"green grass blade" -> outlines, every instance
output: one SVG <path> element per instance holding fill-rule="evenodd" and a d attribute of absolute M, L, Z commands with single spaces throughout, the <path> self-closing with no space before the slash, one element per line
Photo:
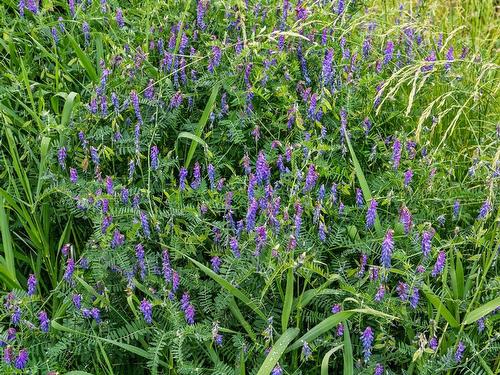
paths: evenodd
<path fill-rule="evenodd" d="M 498 297 L 482 305 L 474 310 L 467 313 L 465 317 L 464 316 L 463 324 L 467 325 L 468 324 L 476 322 L 479 319 L 483 317 L 488 314 L 499 306 L 500 306 L 500 297 Z"/>
<path fill-rule="evenodd" d="M 220 85 L 215 85 L 212 89 L 211 94 L 196 128 L 195 131 L 195 136 L 201 139 L 201 135 L 205 126 L 208 121 L 211 112 L 217 96 L 219 91 Z M 185 163 L 185 167 L 188 168 L 194 154 L 196 150 L 198 143 L 193 140 L 189 149 L 187 157 Z"/>
<path fill-rule="evenodd" d="M 26 195 L 25 199 L 30 203 L 28 204 L 33 204 L 33 195 L 32 197 L 30 182 L 21 162 L 18 151 L 18 146 L 15 141 L 11 129 L 5 127 L 5 132 L 9 147 L 9 151 L 12 159 L 12 164 L 17 176 Z"/>
<path fill-rule="evenodd" d="M 200 137 L 189 132 L 180 132 L 178 135 L 175 145 L 176 150 L 177 150 L 177 146 L 178 142 L 177 142 L 180 138 L 184 138 L 189 139 L 193 142 L 195 142 L 203 147 L 206 153 L 209 153 L 209 149 L 207 143 L 202 139 Z"/>
<path fill-rule="evenodd" d="M 289 347 L 288 351 L 290 351 L 301 347 L 305 341 L 312 342 L 313 340 L 334 327 L 339 323 L 346 320 L 354 314 L 354 312 L 347 310 L 335 314 L 325 319 L 305 333 L 302 337 L 297 340 Z"/>
<path fill-rule="evenodd" d="M 426 297 L 437 310 L 450 325 L 451 327 L 456 328 L 460 325 L 449 310 L 445 307 L 440 298 L 434 294 L 428 286 L 424 284 L 422 289 Z"/>
<path fill-rule="evenodd" d="M 361 308 L 359 309 L 355 309 L 343 311 L 335 314 L 325 319 L 321 322 L 312 328 L 307 332 L 299 339 L 290 346 L 288 350 L 293 350 L 298 348 L 302 346 L 304 341 L 310 342 L 324 333 L 328 331 L 337 325 L 337 324 L 350 318 L 353 314 L 358 313 L 377 316 L 393 320 L 399 319 L 397 317 L 387 314 L 381 312 L 370 308 Z"/>
<path fill-rule="evenodd" d="M 356 155 L 350 141 L 348 136 L 344 138 L 346 138 L 348 147 L 350 152 L 356 175 L 363 193 L 364 198 L 366 202 L 370 202 L 372 198 L 371 192 L 368 185 L 362 169 L 360 165 Z M 380 223 L 378 214 L 375 219 L 375 224 L 374 224 L 376 232 L 379 236 L 383 235 L 383 231 Z"/>
<path fill-rule="evenodd" d="M 95 335 L 91 335 L 84 332 L 73 329 L 62 325 L 56 321 L 52 319 L 51 324 L 52 328 L 56 330 L 71 333 L 76 335 L 80 335 L 96 339 L 100 341 L 108 343 L 119 347 L 129 352 L 148 359 L 151 359 L 152 357 L 151 353 L 150 353 L 145 350 L 132 345 L 127 344 L 114 340 L 101 337 Z M 163 366 L 168 367 L 168 364 L 160 360 L 158 362 Z"/>
<path fill-rule="evenodd" d="M 79 99 L 79 94 L 75 92 L 70 92 L 67 96 L 64 104 L 63 111 L 61 117 L 61 126 L 64 131 L 64 128 L 69 122 L 74 105 L 78 103 Z"/>
<path fill-rule="evenodd" d="M 344 340 L 344 344 L 343 366 L 344 364 L 343 373 L 345 375 L 353 375 L 354 371 L 354 363 L 353 356 L 352 347 L 348 325 L 348 323 L 344 324 L 344 335 L 343 333 Z"/>
<path fill-rule="evenodd" d="M 198 268 L 210 277 L 215 281 L 222 287 L 228 291 L 232 295 L 240 300 L 253 310 L 260 317 L 264 320 L 267 320 L 266 316 L 248 296 L 242 292 L 232 285 L 226 280 L 221 276 L 217 274 L 210 269 L 199 262 L 187 256 L 185 257 L 195 264 Z"/>
<path fill-rule="evenodd" d="M 251 325 L 246 321 L 241 312 L 236 302 L 233 297 L 231 297 L 228 304 L 230 309 L 232 313 L 242 326 L 254 342 L 256 341 L 256 335 L 253 331 Z"/>
<path fill-rule="evenodd" d="M 92 63 L 89 57 L 85 54 L 71 34 L 67 33 L 66 35 L 69 41 L 81 64 L 84 68 L 88 75 L 90 79 L 96 83 L 98 83 L 99 79 Z"/>
<path fill-rule="evenodd" d="M 12 239 L 10 234 L 8 218 L 6 214 L 5 207 L 5 201 L 4 197 L 0 195 L 0 232 L 2 239 L 2 244 L 3 254 L 5 262 L 5 268 L 8 273 L 8 277 L 13 284 L 19 285 L 16 277 L 15 258 Z"/>
<path fill-rule="evenodd" d="M 282 322 L 282 332 L 287 331 L 288 323 L 292 309 L 293 299 L 293 292 L 294 282 L 293 267 L 289 267 L 287 274 L 287 279 L 285 296 L 281 320 Z"/>
<path fill-rule="evenodd" d="M 285 351 L 289 344 L 299 333 L 299 329 L 295 328 L 289 328 L 277 341 L 272 347 L 272 349 L 267 356 L 264 362 L 260 368 L 257 375 L 269 375 Z"/>
<path fill-rule="evenodd" d="M 337 351 L 343 348 L 343 344 L 342 344 L 333 348 L 326 353 L 322 360 L 321 367 L 321 375 L 328 375 L 328 363 L 330 359 L 331 355 L 332 355 Z"/>

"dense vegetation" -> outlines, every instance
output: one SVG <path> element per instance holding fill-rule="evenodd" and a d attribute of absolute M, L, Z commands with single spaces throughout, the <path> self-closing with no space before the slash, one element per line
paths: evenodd
<path fill-rule="evenodd" d="M 0 331 L 1 373 L 144 374 L 496 374 L 500 371 L 498 254 L 500 250 L 500 144 L 498 40 L 499 24 L 493 1 L 434 1 L 321 0 L 75 1 L 3 0 L 0 4 L 0 118 L 0 235 Z"/>

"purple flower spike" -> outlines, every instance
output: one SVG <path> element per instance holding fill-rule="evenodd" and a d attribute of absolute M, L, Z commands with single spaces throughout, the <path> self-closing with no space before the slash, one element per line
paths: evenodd
<path fill-rule="evenodd" d="M 492 208 L 491 203 L 488 198 L 483 204 L 481 208 L 480 209 L 477 219 L 479 220 L 483 220 L 487 217 L 491 210 Z"/>
<path fill-rule="evenodd" d="M 389 40 L 386 45 L 386 48 L 384 53 L 384 57 L 383 64 L 385 65 L 389 63 L 392 59 L 394 50 L 394 43 L 390 40 Z"/>
<path fill-rule="evenodd" d="M 431 243 L 434 233 L 433 231 L 424 231 L 422 235 L 421 247 L 424 257 L 427 257 L 431 253 L 432 245 Z"/>
<path fill-rule="evenodd" d="M 429 346 L 432 350 L 436 350 L 438 346 L 438 341 L 436 337 L 435 336 L 433 337 L 429 340 Z"/>
<path fill-rule="evenodd" d="M 294 206 L 295 208 L 295 215 L 294 219 L 295 229 L 295 238 L 298 238 L 300 234 L 300 232 L 302 221 L 302 217 L 301 217 L 303 210 L 303 208 L 300 202 L 298 201 L 297 201 Z"/>
<path fill-rule="evenodd" d="M 453 208 L 453 218 L 456 220 L 458 218 L 460 210 L 460 203 L 458 199 L 456 200 L 455 200 Z"/>
<path fill-rule="evenodd" d="M 305 182 L 304 190 L 302 191 L 306 192 L 311 191 L 314 187 L 318 178 L 319 175 L 316 171 L 314 164 L 311 164 L 309 167 Z"/>
<path fill-rule="evenodd" d="M 151 148 L 150 156 L 151 160 L 151 167 L 153 170 L 157 170 L 159 165 L 158 159 L 159 151 L 158 147 L 155 145 L 154 144 Z"/>
<path fill-rule="evenodd" d="M 312 355 L 312 351 L 310 347 L 306 341 L 304 341 L 302 349 L 302 354 L 305 360 L 308 360 L 311 355 Z"/>
<path fill-rule="evenodd" d="M 444 251 L 440 251 L 437 258 L 436 262 L 433 269 L 431 273 L 432 276 L 435 277 L 440 274 L 443 270 L 445 265 L 446 259 L 446 254 Z"/>
<path fill-rule="evenodd" d="M 461 361 L 463 357 L 463 354 L 466 348 L 463 342 L 461 341 L 459 341 L 458 345 L 455 352 L 454 358 L 456 363 L 462 362 Z"/>
<path fill-rule="evenodd" d="M 41 311 L 38 316 L 40 324 L 40 328 L 42 332 L 46 333 L 49 331 L 50 321 L 46 312 L 45 311 Z"/>
<path fill-rule="evenodd" d="M 329 84 L 332 80 L 332 68 L 333 56 L 334 52 L 333 49 L 329 49 L 325 52 L 325 56 L 323 62 L 322 69 L 322 73 L 323 83 L 325 86 Z"/>
<path fill-rule="evenodd" d="M 230 240 L 230 246 L 234 256 L 236 257 L 234 258 L 240 258 L 241 254 L 240 254 L 238 241 L 236 237 L 232 237 Z"/>
<path fill-rule="evenodd" d="M 188 174 L 187 169 L 183 167 L 181 167 L 179 174 L 179 186 L 181 191 L 184 190 L 185 190 L 187 174 Z"/>
<path fill-rule="evenodd" d="M 373 333 L 372 328 L 368 326 L 361 335 L 361 339 L 363 347 L 363 350 L 365 362 L 368 362 L 369 358 L 370 358 L 371 354 L 372 345 L 374 337 Z"/>
<path fill-rule="evenodd" d="M 10 341 L 15 340 L 17 331 L 16 330 L 16 329 L 12 327 L 7 330 L 7 340 Z"/>
<path fill-rule="evenodd" d="M 410 299 L 410 306 L 414 309 L 416 309 L 418 305 L 419 299 L 419 289 L 415 287 L 414 289 L 413 287 L 413 292 Z"/>
<path fill-rule="evenodd" d="M 367 229 L 371 229 L 374 225 L 377 213 L 377 206 L 378 204 L 374 198 L 370 202 L 369 208 L 368 208 L 366 216 L 366 227 Z"/>
<path fill-rule="evenodd" d="M 270 177 L 271 171 L 266 159 L 266 157 L 263 151 L 260 151 L 258 157 L 256 164 L 256 172 L 257 182 L 260 184 L 267 182 L 268 182 Z"/>
<path fill-rule="evenodd" d="M 145 323 L 151 324 L 152 322 L 152 305 L 148 300 L 144 299 L 143 299 L 140 304 L 140 311 L 143 313 L 144 319 L 147 322 Z"/>
<path fill-rule="evenodd" d="M 16 369 L 24 369 L 28 363 L 29 357 L 28 351 L 25 349 L 21 349 L 15 361 L 15 363 L 14 365 Z"/>
<path fill-rule="evenodd" d="M 66 147 L 61 147 L 58 151 L 58 162 L 62 169 L 65 169 L 65 162 L 67 155 L 67 151 Z"/>
<path fill-rule="evenodd" d="M 404 177 L 404 187 L 407 188 L 411 182 L 413 177 L 413 171 L 410 169 L 409 169 L 405 172 Z"/>
<path fill-rule="evenodd" d="M 74 258 L 68 258 L 67 263 L 66 269 L 64 275 L 63 274 L 63 279 L 67 282 L 71 284 L 72 282 L 72 278 L 75 268 L 75 263 L 73 259 Z"/>
<path fill-rule="evenodd" d="M 34 274 L 30 274 L 27 282 L 28 288 L 28 296 L 32 296 L 35 294 L 36 290 L 37 281 L 35 276 Z"/>
<path fill-rule="evenodd" d="M 391 264 L 392 253 L 394 249 L 394 240 L 393 238 L 394 232 L 392 229 L 388 229 L 385 236 L 384 240 L 382 244 L 381 263 L 381 265 L 385 268 L 390 268 Z"/>
<path fill-rule="evenodd" d="M 76 183 L 78 179 L 78 174 L 76 169 L 74 168 L 70 168 L 70 180 L 72 183 Z"/>
<path fill-rule="evenodd" d="M 273 369 L 271 375 L 283 375 L 283 371 L 279 364 L 279 362 Z"/>
<path fill-rule="evenodd" d="M 385 293 L 385 287 L 382 283 L 379 287 L 375 296 L 374 299 L 376 302 L 380 302 L 384 297 Z"/>
<path fill-rule="evenodd" d="M 193 168 L 193 176 L 194 178 L 191 184 L 191 186 L 193 189 L 197 189 L 201 184 L 201 168 L 199 163 L 197 162 L 196 162 Z"/>
<path fill-rule="evenodd" d="M 363 207 L 364 200 L 363 196 L 362 191 L 360 188 L 356 188 L 356 205 L 361 208 L 362 207 Z"/>
<path fill-rule="evenodd" d="M 485 327 L 485 321 L 484 317 L 482 318 L 481 318 L 477 320 L 478 332 L 481 333 L 484 331 Z"/>
<path fill-rule="evenodd" d="M 185 318 L 187 323 L 191 325 L 193 325 L 195 321 L 194 319 L 195 315 L 195 310 L 192 304 L 189 304 L 185 310 Z"/>
<path fill-rule="evenodd" d="M 139 99 L 137 94 L 136 91 L 131 91 L 130 96 L 132 104 L 136 117 L 137 120 L 140 125 L 144 124 L 143 123 L 142 114 L 141 116 L 140 108 Z"/>
<path fill-rule="evenodd" d="M 116 13 L 115 19 L 119 28 L 123 28 L 125 24 L 123 17 L 123 13 L 121 8 L 117 8 Z"/>
<path fill-rule="evenodd" d="M 397 138 L 394 142 L 393 146 L 392 161 L 394 170 L 397 170 L 399 167 L 401 156 L 402 147 L 400 142 Z"/>
<path fill-rule="evenodd" d="M 221 259 L 217 256 L 215 256 L 211 258 L 212 269 L 215 273 L 219 273 L 221 264 Z"/>
<path fill-rule="evenodd" d="M 403 206 L 400 211 L 400 221 L 403 225 L 404 227 L 405 235 L 409 233 L 413 225 L 412 219 L 412 215 L 407 207 Z"/>
<path fill-rule="evenodd" d="M 399 297 L 401 301 L 406 301 L 408 298 L 408 286 L 406 283 L 399 281 L 396 290 Z"/>
<path fill-rule="evenodd" d="M 207 171 L 210 183 L 210 186 L 212 190 L 215 188 L 215 167 L 211 164 L 210 163 L 207 167 Z"/>
<path fill-rule="evenodd" d="M 182 93 L 179 91 L 177 91 L 172 97 L 170 101 L 170 108 L 179 108 L 182 103 L 183 99 Z"/>
<path fill-rule="evenodd" d="M 72 301 L 75 307 L 75 308 L 79 310 L 81 307 L 82 296 L 79 294 L 74 294 L 72 297 Z"/>

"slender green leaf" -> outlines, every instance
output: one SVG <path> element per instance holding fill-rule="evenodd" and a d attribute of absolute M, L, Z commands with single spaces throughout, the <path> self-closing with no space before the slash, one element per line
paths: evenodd
<path fill-rule="evenodd" d="M 69 41 L 81 64 L 84 68 L 88 75 L 91 80 L 97 83 L 99 79 L 90 58 L 85 54 L 71 34 L 67 33 L 66 35 Z"/>
<path fill-rule="evenodd" d="M 256 341 L 256 336 L 252 329 L 251 325 L 246 321 L 241 312 L 236 302 L 233 297 L 231 297 L 228 305 L 232 313 L 242 326 L 254 342 Z"/>
<path fill-rule="evenodd" d="M 355 172 L 362 190 L 365 201 L 368 202 L 372 200 L 372 195 L 368 185 L 362 169 L 360 165 L 354 150 L 350 142 L 350 138 L 345 136 L 355 170 Z M 377 214 L 375 221 L 375 230 L 380 237 L 383 233 L 383 231 L 379 219 Z"/>
<path fill-rule="evenodd" d="M 399 319 L 397 317 L 387 314 L 381 312 L 370 308 L 361 308 L 350 310 L 342 311 L 331 316 L 325 319 L 305 333 L 305 334 L 290 346 L 288 350 L 293 350 L 298 348 L 302 346 L 305 341 L 310 342 L 324 333 L 337 326 L 337 324 L 345 320 L 349 319 L 352 315 L 356 313 L 360 313 L 369 315 L 373 315 L 393 320 Z"/>
<path fill-rule="evenodd" d="M 328 375 L 328 363 L 330 359 L 331 355 L 332 355 L 337 351 L 343 348 L 343 344 L 342 344 L 333 348 L 326 353 L 322 360 L 321 367 L 321 375 Z"/>
<path fill-rule="evenodd" d="M 347 310 L 335 314 L 325 319 L 305 333 L 305 334 L 293 343 L 287 350 L 290 351 L 301 347 L 305 341 L 310 342 L 324 333 L 337 326 L 337 324 L 347 319 L 355 313 L 355 312 Z"/>
<path fill-rule="evenodd" d="M 354 371 L 354 362 L 350 334 L 347 322 L 344 326 L 344 332 L 343 336 L 344 340 L 343 366 L 344 364 L 343 373 L 345 375 L 353 375 Z"/>
<path fill-rule="evenodd" d="M 208 121 L 211 112 L 217 96 L 220 87 L 217 83 L 212 89 L 211 94 L 196 128 L 195 131 L 195 136 L 201 139 L 201 135 L 205 126 Z M 187 157 L 185 163 L 185 167 L 188 168 L 196 150 L 196 148 L 199 142 L 196 142 L 193 140 L 189 149 Z"/>
<path fill-rule="evenodd" d="M 221 276 L 217 274 L 207 267 L 195 260 L 187 256 L 186 257 L 205 273 L 235 297 L 239 299 L 249 307 L 263 319 L 267 320 L 265 315 L 250 298 L 231 284 Z"/>
<path fill-rule="evenodd" d="M 84 336 L 94 338 L 101 341 L 117 346 L 127 351 L 148 359 L 151 359 L 152 357 L 151 353 L 147 352 L 147 351 L 137 347 L 114 340 L 105 338 L 90 334 L 71 328 L 62 325 L 55 320 L 51 320 L 51 326 L 56 330 Z M 158 362 L 163 366 L 168 367 L 168 364 L 160 360 Z"/>
<path fill-rule="evenodd" d="M 290 328 L 287 330 L 283 334 L 272 347 L 271 351 L 270 351 L 259 370 L 257 375 L 269 375 L 285 351 L 289 344 L 299 333 L 299 329 L 295 328 Z"/>
<path fill-rule="evenodd" d="M 463 320 L 463 324 L 467 325 L 475 322 L 500 306 L 500 297 L 498 297 L 482 305 L 474 310 L 467 313 Z"/>
<path fill-rule="evenodd" d="M 3 253 L 5 264 L 5 270 L 8 274 L 5 274 L 10 280 L 14 284 L 19 286 L 16 276 L 15 260 L 15 256 L 14 252 L 12 239 L 10 233 L 8 218 L 6 214 L 5 207 L 5 201 L 4 197 L 0 194 L 0 233 L 2 237 L 2 245 Z"/>
<path fill-rule="evenodd" d="M 61 127 L 65 127 L 69 122 L 74 105 L 78 103 L 79 99 L 79 94 L 75 92 L 70 92 L 67 96 L 64 104 L 63 111 L 61 117 Z"/>
<path fill-rule="evenodd" d="M 283 306 L 282 317 L 281 316 L 282 322 L 282 332 L 285 332 L 288 326 L 288 323 L 292 309 L 293 299 L 293 292 L 294 282 L 293 267 L 289 267 L 287 274 L 287 279 L 285 297 Z"/>
<path fill-rule="evenodd" d="M 459 324 L 448 309 L 444 305 L 439 297 L 435 295 L 432 291 L 428 286 L 424 284 L 422 289 L 426 297 L 434 306 L 450 325 L 451 327 L 455 328 L 459 327 Z"/>

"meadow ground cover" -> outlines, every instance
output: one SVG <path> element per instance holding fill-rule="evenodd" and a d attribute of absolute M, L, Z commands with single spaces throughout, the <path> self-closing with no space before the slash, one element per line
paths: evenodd
<path fill-rule="evenodd" d="M 500 143 L 498 37 L 500 27 L 494 1 L 468 0 L 461 1 L 303 0 L 68 1 L 6 0 L 0 1 L 0 112 L 2 124 L 0 146 L 0 333 L 1 373 L 84 374 L 497 374 L 500 370 L 500 283 L 497 260 L 500 249 Z"/>

